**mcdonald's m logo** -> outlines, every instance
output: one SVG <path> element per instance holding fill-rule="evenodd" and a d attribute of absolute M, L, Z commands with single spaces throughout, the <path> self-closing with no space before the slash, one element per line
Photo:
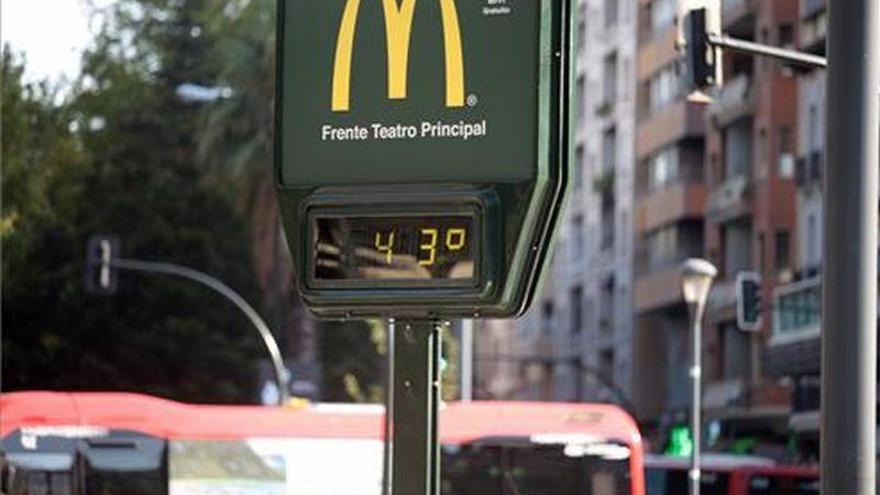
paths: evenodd
<path fill-rule="evenodd" d="M 406 99 L 410 40 L 415 9 L 417 0 L 381 0 L 383 5 L 386 31 L 388 86 L 388 98 L 394 100 Z M 340 25 L 336 48 L 333 76 L 332 101 L 332 111 L 337 112 L 346 112 L 350 110 L 350 101 L 351 71 L 354 39 L 361 0 L 346 0 L 345 6 Z M 464 70 L 461 34 L 455 0 L 438 0 L 441 10 L 445 52 L 446 107 L 463 107 L 465 102 L 464 89 Z"/>

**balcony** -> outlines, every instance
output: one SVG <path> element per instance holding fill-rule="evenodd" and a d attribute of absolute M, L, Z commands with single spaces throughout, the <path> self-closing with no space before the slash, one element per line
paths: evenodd
<path fill-rule="evenodd" d="M 719 127 L 724 127 L 735 121 L 754 113 L 756 101 L 751 77 L 747 74 L 741 74 L 725 83 L 717 96 L 707 109 L 711 118 L 716 121 Z"/>
<path fill-rule="evenodd" d="M 706 384 L 703 396 L 703 407 L 709 411 L 716 410 L 721 410 L 732 407 L 745 407 L 746 391 L 744 380 L 739 378 L 711 382 Z"/>
<path fill-rule="evenodd" d="M 757 5 L 757 0 L 722 0 L 722 27 L 725 32 L 733 36 L 741 38 L 750 39 L 754 39 Z"/>
<path fill-rule="evenodd" d="M 704 105 L 700 103 L 691 102 L 681 99 L 670 104 L 642 118 L 638 124 L 636 152 L 639 159 L 643 159 L 657 150 L 667 145 L 686 138 L 703 136 L 705 132 Z"/>
<path fill-rule="evenodd" d="M 680 284 L 680 266 L 685 259 L 702 255 L 702 245 L 682 245 L 675 254 L 660 260 L 651 260 L 643 245 L 636 256 L 636 270 L 635 291 L 636 310 L 640 313 L 682 303 Z"/>
<path fill-rule="evenodd" d="M 751 213 L 752 185 L 751 179 L 745 175 L 740 175 L 724 182 L 709 195 L 706 215 L 708 220 L 713 223 L 719 224 Z"/>
<path fill-rule="evenodd" d="M 822 151 L 812 151 L 809 155 L 798 158 L 796 165 L 796 182 L 799 187 L 805 187 L 814 184 L 820 184 L 822 179 L 823 161 L 824 157 Z"/>
<path fill-rule="evenodd" d="M 672 305 L 682 303 L 680 284 L 680 272 L 679 263 L 671 263 L 664 270 L 638 277 L 635 284 L 635 293 L 636 311 L 640 313 Z"/>
<path fill-rule="evenodd" d="M 636 206 L 636 231 L 640 233 L 648 232 L 668 224 L 683 220 L 699 218 L 703 216 L 706 203 L 706 190 L 703 183 L 694 181 L 681 181 L 670 184 L 666 187 L 649 193 L 639 199 Z"/>

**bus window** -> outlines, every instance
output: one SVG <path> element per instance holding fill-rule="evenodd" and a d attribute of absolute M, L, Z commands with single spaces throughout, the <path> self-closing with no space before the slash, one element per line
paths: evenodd
<path fill-rule="evenodd" d="M 617 457 L 596 455 L 599 451 L 591 451 L 589 446 L 568 446 L 556 445 L 518 444 L 501 446 L 491 445 L 444 446 L 442 464 L 442 495 L 471 495 L 494 494 L 513 495 L 535 493 L 546 495 L 567 495 L 573 493 L 591 495 L 624 495 L 630 493 L 629 455 L 620 455 L 627 448 L 618 446 L 613 452 Z"/>
<path fill-rule="evenodd" d="M 672 495 L 688 493 L 689 489 L 687 469 L 653 468 L 647 468 L 646 473 L 646 481 L 647 495 Z M 704 470 L 701 474 L 701 495 L 727 495 L 730 483 L 729 474 L 725 473 Z"/>
<path fill-rule="evenodd" d="M 90 495 L 161 495 L 167 493 L 166 473 L 164 468 L 165 454 L 165 441 L 141 435 L 124 432 L 107 439 L 94 439 L 84 440 L 80 447 L 80 452 L 85 461 L 85 478 L 86 492 Z"/>
<path fill-rule="evenodd" d="M 755 475 L 750 478 L 748 495 L 818 495 L 820 492 L 820 486 L 817 478 L 778 475 Z"/>
<path fill-rule="evenodd" d="M 468 495 L 499 494 L 504 493 L 502 486 L 501 448 L 496 446 L 466 446 L 444 445 L 442 449 L 441 470 L 441 495 Z"/>

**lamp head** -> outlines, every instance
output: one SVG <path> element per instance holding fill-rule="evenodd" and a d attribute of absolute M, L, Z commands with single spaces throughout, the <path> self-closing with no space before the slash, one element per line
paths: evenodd
<path fill-rule="evenodd" d="M 683 298 L 687 304 L 703 304 L 707 299 L 712 282 L 717 275 L 717 269 L 709 262 L 703 259 L 692 258 L 685 261 L 681 267 L 681 281 Z"/>

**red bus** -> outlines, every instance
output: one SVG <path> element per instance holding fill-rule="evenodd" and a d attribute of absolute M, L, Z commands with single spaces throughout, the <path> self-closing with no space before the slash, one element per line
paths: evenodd
<path fill-rule="evenodd" d="M 190 405 L 137 394 L 21 392 L 0 395 L 0 420 L 2 491 L 8 495 L 153 494 L 189 495 L 216 494 L 298 494 L 357 495 L 381 493 L 383 407 L 373 406 L 318 404 L 292 408 L 244 406 Z M 644 495 L 644 470 L 641 438 L 635 423 L 624 411 L 612 405 L 524 402 L 447 403 L 441 410 L 440 429 L 442 448 L 442 493 L 451 495 L 518 494 Z"/>
<path fill-rule="evenodd" d="M 781 465 L 770 459 L 754 456 L 743 456 L 720 454 L 703 454 L 701 461 L 701 494 L 706 495 L 820 495 L 819 471 L 817 467 L 793 466 Z M 688 472 L 690 467 L 688 458 L 648 455 L 645 460 L 647 495 L 676 495 L 688 492 Z"/>

